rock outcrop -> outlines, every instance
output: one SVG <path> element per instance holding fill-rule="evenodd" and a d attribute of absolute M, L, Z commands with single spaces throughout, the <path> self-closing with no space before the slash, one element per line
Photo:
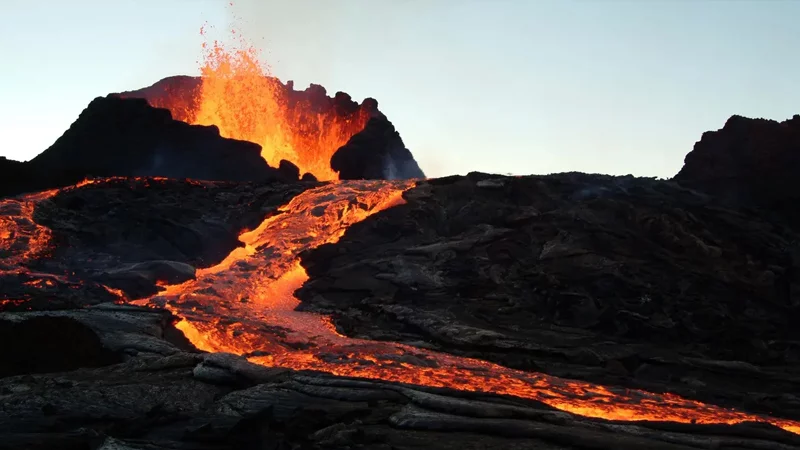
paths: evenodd
<path fill-rule="evenodd" d="M 74 184 L 88 177 L 127 176 L 156 176 L 210 180 L 247 181 L 290 180 L 292 175 L 270 167 L 260 156 L 260 147 L 252 143 L 222 138 L 216 127 L 192 126 L 172 118 L 169 111 L 152 107 L 140 99 L 124 99 L 113 96 L 94 99 L 72 125 L 52 146 L 28 162 L 23 163 L 6 161 L 0 165 L 3 180 L 0 186 L 0 196 L 12 195 L 29 190 L 41 190 Z M 24 180 L 14 180 L 20 173 L 24 174 Z"/>
<path fill-rule="evenodd" d="M 353 136 L 345 145 L 338 149 L 331 159 L 331 167 L 339 173 L 340 179 L 385 179 L 390 180 L 399 179 L 424 178 L 425 176 L 411 153 L 405 146 L 399 134 L 394 127 L 383 114 L 377 112 L 367 123 L 363 131 Z"/>
<path fill-rule="evenodd" d="M 43 183 L 31 168 L 29 164 L 22 162 L 8 159 L 4 157 L 0 156 L 0 197 L 25 192 L 39 190 L 47 188 L 49 183 Z"/>
<path fill-rule="evenodd" d="M 706 132 L 685 159 L 684 165 L 674 180 L 684 185 L 713 195 L 728 204 L 758 208 L 764 214 L 780 216 L 800 225 L 800 212 L 797 207 L 800 195 L 800 116 L 796 116 L 783 122 L 732 116 L 720 130 Z"/>

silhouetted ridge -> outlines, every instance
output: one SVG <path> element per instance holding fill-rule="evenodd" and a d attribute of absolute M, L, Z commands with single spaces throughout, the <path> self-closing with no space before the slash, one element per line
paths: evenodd
<path fill-rule="evenodd" d="M 268 166 L 260 155 L 260 145 L 221 137 L 216 126 L 195 126 L 173 119 L 168 110 L 151 107 L 144 99 L 125 99 L 112 95 L 94 99 L 64 134 L 49 148 L 27 163 L 5 160 L 0 163 L 0 169 L 4 175 L 0 190 L 0 195 L 6 196 L 26 191 L 58 187 L 75 183 L 87 177 L 98 176 L 161 176 L 173 178 L 238 181 L 259 181 L 273 179 L 298 179 Z"/>
<path fill-rule="evenodd" d="M 796 205 L 800 198 L 800 122 L 800 114 L 784 122 L 762 119 L 752 119 L 735 115 L 729 118 L 721 130 L 706 132 L 685 159 L 684 165 L 674 179 L 683 185 L 714 195 L 729 204 L 758 208 L 767 213 L 780 214 L 796 223 L 800 218 Z"/>

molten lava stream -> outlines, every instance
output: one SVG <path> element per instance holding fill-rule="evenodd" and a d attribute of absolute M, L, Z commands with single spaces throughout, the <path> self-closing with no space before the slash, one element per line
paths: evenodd
<path fill-rule="evenodd" d="M 59 191 L 55 189 L 26 195 L 15 198 L 0 199 L 0 272 L 21 271 L 24 264 L 42 256 L 49 251 L 52 235 L 51 230 L 36 223 L 33 218 L 34 210 L 36 203 L 51 198 Z"/>
<path fill-rule="evenodd" d="M 585 416 L 615 420 L 640 420 L 731 424 L 746 421 L 764 421 L 800 434 L 800 423 L 744 413 L 704 404 L 669 394 L 659 395 L 636 390 L 616 389 L 583 382 L 509 369 L 492 363 L 428 351 L 400 344 L 347 338 L 337 333 L 327 317 L 294 311 L 299 302 L 292 294 L 309 278 L 298 262 L 298 252 L 338 240 L 349 226 L 381 210 L 403 202 L 401 193 L 412 186 L 412 182 L 359 181 L 333 183 L 302 193 L 281 209 L 282 213 L 267 219 L 255 230 L 243 234 L 240 239 L 245 244 L 218 265 L 199 272 L 197 280 L 170 287 L 158 297 L 149 300 L 154 304 L 164 304 L 183 319 L 177 325 L 198 348 L 212 352 L 230 352 L 245 355 L 253 362 L 264 365 L 323 371 L 338 375 L 378 379 L 414 384 L 510 395 L 539 401 L 565 411 Z"/>

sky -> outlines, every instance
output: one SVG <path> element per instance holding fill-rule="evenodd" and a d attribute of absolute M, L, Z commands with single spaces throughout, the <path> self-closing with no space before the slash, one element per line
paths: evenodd
<path fill-rule="evenodd" d="M 52 145 L 94 97 L 144 87 L 172 74 L 198 75 L 202 41 L 198 28 L 206 22 L 224 30 L 237 15 L 239 30 L 262 49 L 274 75 L 300 89 L 312 82 L 325 86 L 330 94 L 345 90 L 357 100 L 374 96 L 429 177 L 476 172 L 539 174 L 572 171 L 671 178 L 704 131 L 720 129 L 732 114 L 783 120 L 800 113 L 800 1 L 790 0 L 335 0 L 239 0 L 231 7 L 223 0 L 0 0 L 0 156 L 26 161 Z"/>

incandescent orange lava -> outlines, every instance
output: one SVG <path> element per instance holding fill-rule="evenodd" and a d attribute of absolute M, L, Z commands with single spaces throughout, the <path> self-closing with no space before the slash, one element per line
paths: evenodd
<path fill-rule="evenodd" d="M 630 421 L 663 421 L 730 424 L 748 421 L 768 422 L 800 435 L 800 423 L 734 411 L 667 394 L 655 394 L 637 390 L 611 388 L 585 382 L 514 370 L 483 361 L 433 352 L 401 344 L 347 338 L 336 331 L 329 318 L 295 310 L 299 302 L 293 294 L 308 278 L 297 257 L 301 251 L 337 241 L 349 226 L 381 210 L 403 202 L 402 194 L 413 182 L 360 181 L 331 183 L 298 195 L 276 215 L 265 220 L 257 229 L 243 234 L 240 239 L 245 245 L 232 253 L 219 265 L 199 271 L 197 279 L 180 285 L 169 286 L 162 294 L 149 300 L 152 304 L 164 305 L 182 318 L 177 325 L 197 348 L 211 352 L 229 352 L 244 355 L 251 361 L 263 365 L 322 371 L 338 375 L 378 379 L 414 384 L 510 395 L 539 401 L 565 411 L 589 417 Z"/>
<path fill-rule="evenodd" d="M 369 118 L 368 113 L 361 109 L 351 113 L 336 110 L 332 105 L 315 105 L 308 96 L 301 100 L 291 98 L 291 89 L 272 77 L 260 59 L 258 50 L 240 37 L 238 46 L 227 46 L 217 41 L 203 44 L 204 58 L 201 70 L 201 85 L 190 105 L 177 99 L 166 99 L 153 106 L 170 109 L 176 119 L 199 125 L 217 125 L 222 136 L 256 143 L 262 146 L 261 156 L 274 168 L 284 159 L 293 163 L 300 168 L 301 173 L 311 173 L 321 180 L 337 180 L 339 175 L 330 168 L 331 156 L 352 136 L 362 130 Z"/>
<path fill-rule="evenodd" d="M 15 198 L 0 199 L 0 272 L 9 271 L 19 271 L 23 264 L 43 256 L 49 251 L 52 235 L 49 229 L 36 223 L 33 218 L 34 208 L 37 202 L 47 199 L 55 195 L 59 191 L 55 189 L 26 195 Z"/>

